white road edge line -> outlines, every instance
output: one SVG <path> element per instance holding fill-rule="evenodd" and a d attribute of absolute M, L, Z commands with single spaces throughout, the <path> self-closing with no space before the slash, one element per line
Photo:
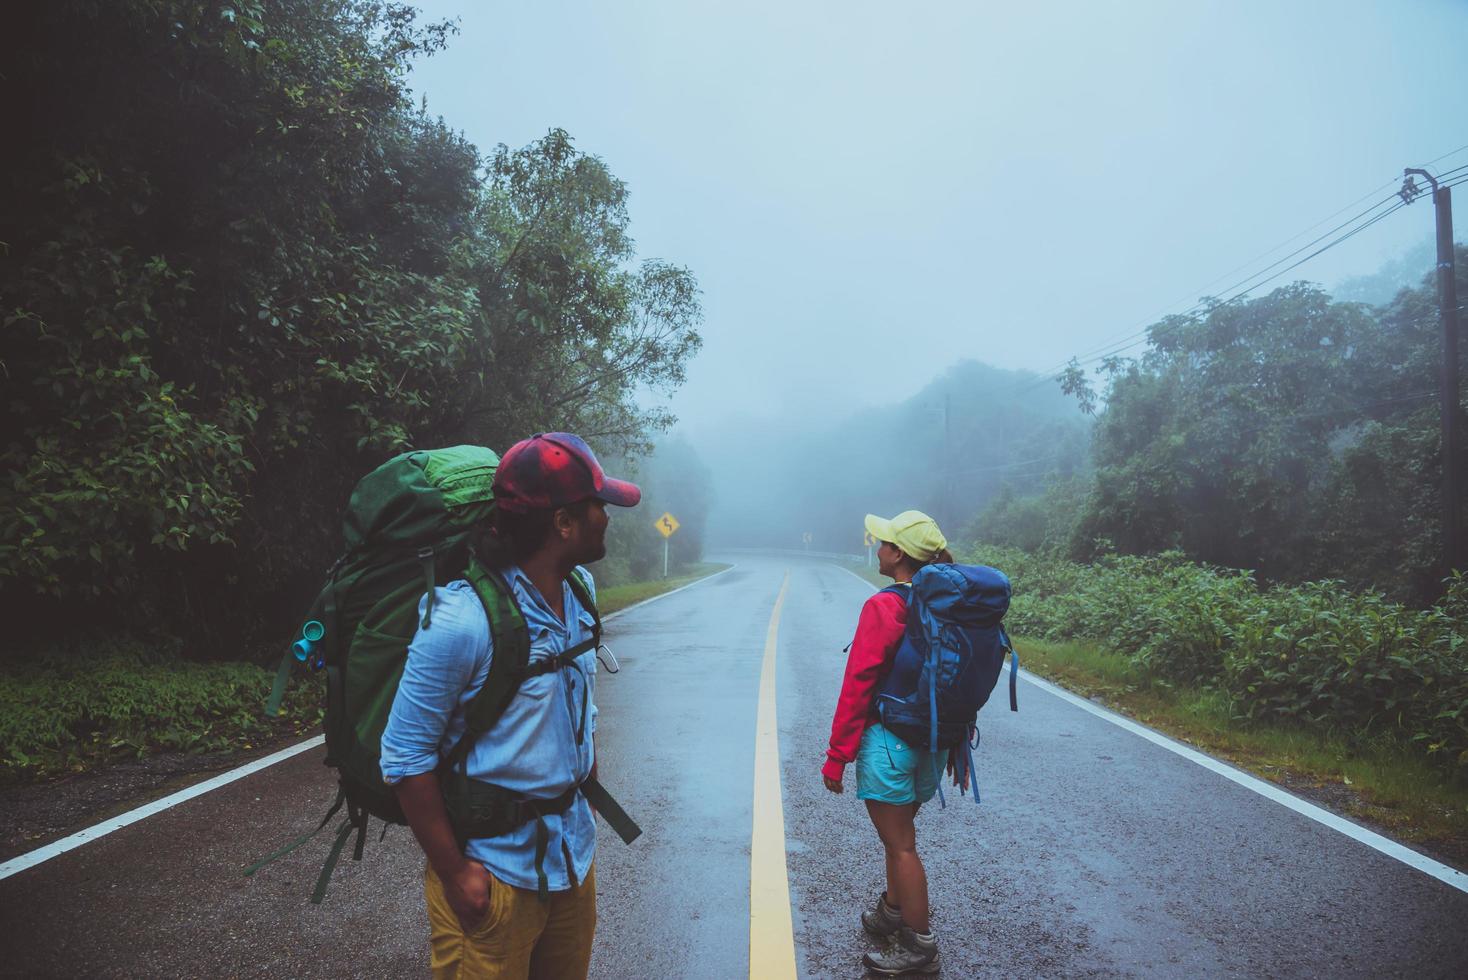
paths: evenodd
<path fill-rule="evenodd" d="M 71 835 L 15 857 L 0 865 L 0 881 L 4 879 L 99 838 L 299 754 L 324 743 L 324 736 L 318 735 L 142 806 L 79 831 Z M 733 565 L 681 587 L 646 599 L 603 617 L 603 623 L 638 608 L 708 581 L 738 567 Z"/>
<path fill-rule="evenodd" d="M 1049 693 L 1262 796 L 1463 892 L 1468 893 L 1468 874 L 1437 861 L 1321 807 L 1306 801 L 1274 785 L 1094 703 L 1022 669 L 1019 677 Z M 875 586 L 847 567 L 854 577 L 875 591 Z"/>
<path fill-rule="evenodd" d="M 10 876 L 132 824 L 287 759 L 324 743 L 324 736 L 318 735 L 242 766 L 211 778 L 75 833 L 67 837 L 23 854 L 0 865 L 0 881 Z"/>
<path fill-rule="evenodd" d="M 646 605 L 663 599 L 707 582 L 731 571 L 738 567 L 736 563 L 726 568 L 681 587 L 649 598 L 609 614 L 602 619 L 604 623 Z"/>

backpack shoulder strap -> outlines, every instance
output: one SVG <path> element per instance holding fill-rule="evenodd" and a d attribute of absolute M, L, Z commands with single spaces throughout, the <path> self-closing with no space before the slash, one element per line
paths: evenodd
<path fill-rule="evenodd" d="M 451 754 L 451 758 L 461 756 L 475 738 L 489 730 L 504 712 L 523 679 L 530 648 L 527 625 L 509 585 L 501 575 L 484 567 L 475 559 L 471 559 L 465 575 L 483 604 L 490 626 L 493 648 L 489 671 L 483 686 L 466 707 L 466 733 Z"/>
<path fill-rule="evenodd" d="M 592 616 L 593 620 L 591 650 L 599 649 L 601 638 L 602 623 L 599 611 L 592 596 L 590 586 L 578 567 L 567 580 L 577 600 Z M 586 651 L 578 649 L 577 655 Z"/>
<path fill-rule="evenodd" d="M 454 769 L 462 763 L 474 741 L 490 730 L 503 714 L 520 686 L 528 675 L 530 645 L 527 625 L 509 584 L 500 573 L 485 568 L 476 558 L 471 560 L 464 576 L 474 587 L 483 605 L 490 625 L 493 647 L 489 671 L 484 684 L 465 708 L 466 728 L 464 734 L 443 761 L 445 768 Z M 578 570 L 568 580 L 577 599 L 593 616 L 592 638 L 555 657 L 556 667 L 600 646 L 601 619 L 591 595 L 589 586 Z"/>

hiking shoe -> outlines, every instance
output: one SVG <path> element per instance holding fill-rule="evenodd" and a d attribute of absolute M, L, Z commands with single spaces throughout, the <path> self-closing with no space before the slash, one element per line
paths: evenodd
<path fill-rule="evenodd" d="M 893 941 L 880 953 L 869 953 L 863 956 L 863 964 L 871 971 L 884 976 L 899 976 L 917 974 L 935 974 L 940 969 L 937 946 L 933 935 L 920 936 L 909 927 L 903 926 L 897 932 Z"/>
<path fill-rule="evenodd" d="M 879 895 L 875 908 L 861 912 L 861 925 L 868 934 L 881 940 L 889 940 L 903 926 L 899 910 L 887 902 L 886 891 Z"/>

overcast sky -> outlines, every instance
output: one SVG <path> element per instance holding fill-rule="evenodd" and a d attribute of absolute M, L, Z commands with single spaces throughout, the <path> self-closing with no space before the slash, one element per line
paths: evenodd
<path fill-rule="evenodd" d="M 1417 165 L 1468 143 L 1468 1 L 1282 2 L 861 3 L 857 2 L 475 2 L 420 2 L 427 19 L 460 18 L 461 32 L 448 49 L 416 67 L 413 84 L 431 108 L 485 150 L 499 143 L 521 146 L 560 126 L 627 183 L 638 254 L 688 265 L 703 288 L 705 347 L 671 406 L 695 439 L 733 412 L 812 418 L 910 396 L 954 360 L 971 357 L 1002 367 L 1043 370 L 1176 311 L 1248 274 L 1212 281 Z M 1403 210 L 1291 275 L 1328 284 L 1375 267 L 1431 234 L 1432 208 L 1424 201 Z M 1468 165 L 1467 148 L 1436 168 Z M 1343 218 L 1391 193 L 1388 187 Z"/>

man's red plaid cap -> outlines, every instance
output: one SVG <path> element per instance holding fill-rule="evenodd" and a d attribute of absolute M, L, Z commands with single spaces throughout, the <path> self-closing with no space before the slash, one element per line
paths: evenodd
<path fill-rule="evenodd" d="M 515 444 L 502 456 L 493 481 L 493 492 L 497 505 L 508 511 L 518 513 L 534 510 L 557 508 L 592 498 L 623 507 L 635 506 L 641 499 L 641 489 L 632 483 L 607 477 L 589 446 L 578 435 L 557 432 L 536 434 Z"/>

